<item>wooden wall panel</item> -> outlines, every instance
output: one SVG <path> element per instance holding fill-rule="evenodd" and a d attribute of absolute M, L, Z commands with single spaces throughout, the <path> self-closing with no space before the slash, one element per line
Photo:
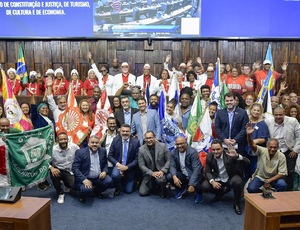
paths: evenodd
<path fill-rule="evenodd" d="M 26 63 L 28 71 L 35 70 L 39 70 L 44 74 L 48 68 L 56 69 L 60 66 L 64 68 L 65 75 L 69 78 L 70 72 L 73 68 L 77 69 L 84 81 L 90 66 L 87 55 L 89 51 L 92 52 L 93 59 L 99 67 L 103 64 L 107 64 L 111 66 L 112 59 L 116 56 L 120 63 L 126 61 L 130 64 L 130 72 L 136 75 L 141 75 L 144 63 L 149 63 L 151 66 L 151 74 L 158 76 L 163 67 L 163 63 L 167 55 L 171 53 L 171 61 L 169 68 L 173 67 L 177 68 L 181 62 L 186 62 L 191 59 L 194 63 L 197 57 L 200 57 L 205 68 L 209 62 L 215 63 L 218 56 L 222 63 L 229 63 L 239 68 L 244 62 L 251 65 L 258 60 L 263 61 L 267 50 L 268 44 L 271 44 L 274 63 L 277 71 L 281 72 L 281 63 L 286 60 L 289 64 L 287 81 L 291 91 L 296 91 L 300 96 L 300 41 L 275 41 L 229 40 L 157 40 L 154 39 L 149 46 L 148 40 L 86 40 L 82 41 L 68 40 L 41 40 L 34 41 L 30 40 L 22 41 Z M 11 67 L 16 68 L 19 46 L 20 41 L 8 40 L 0 40 L 0 62 L 5 70 Z"/>

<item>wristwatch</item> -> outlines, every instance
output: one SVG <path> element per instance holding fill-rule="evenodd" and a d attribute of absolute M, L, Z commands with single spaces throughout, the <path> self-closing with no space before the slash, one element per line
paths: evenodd
<path fill-rule="evenodd" d="M 267 179 L 266 178 L 265 183 L 269 184 L 269 180 Z"/>

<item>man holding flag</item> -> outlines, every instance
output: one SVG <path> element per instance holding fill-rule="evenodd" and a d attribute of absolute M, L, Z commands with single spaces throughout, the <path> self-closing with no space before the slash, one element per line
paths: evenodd
<path fill-rule="evenodd" d="M 287 62 L 284 62 L 281 67 L 283 71 L 283 74 L 277 73 L 279 72 L 274 71 L 273 60 L 271 50 L 271 45 L 269 45 L 268 48 L 267 52 L 266 57 L 263 63 L 263 69 L 261 70 L 259 70 L 260 66 L 259 65 L 255 65 L 256 70 L 255 70 L 254 74 L 256 85 L 256 92 L 260 94 L 260 91 L 263 85 L 265 80 L 272 79 L 271 81 L 268 81 L 268 83 L 270 82 L 269 88 L 272 89 L 274 89 L 275 82 L 280 78 L 284 79 L 286 77 L 287 71 L 286 73 L 287 67 Z"/>

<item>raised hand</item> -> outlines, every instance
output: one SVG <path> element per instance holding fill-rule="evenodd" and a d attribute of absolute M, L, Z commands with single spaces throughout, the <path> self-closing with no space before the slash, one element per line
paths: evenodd
<path fill-rule="evenodd" d="M 232 157 L 238 157 L 238 154 L 233 146 L 234 145 L 228 145 L 228 151 L 227 155 L 231 156 Z"/>
<path fill-rule="evenodd" d="M 287 70 L 288 63 L 287 62 L 283 62 L 281 66 L 282 70 L 285 71 Z"/>
<path fill-rule="evenodd" d="M 286 81 L 284 81 L 280 83 L 280 91 L 285 91 L 288 87 Z"/>
<path fill-rule="evenodd" d="M 246 124 L 246 133 L 248 134 L 252 134 L 254 131 L 254 129 L 251 123 L 250 122 Z"/>
<path fill-rule="evenodd" d="M 171 58 L 171 54 L 168 54 L 166 57 L 166 58 L 165 62 L 168 63 L 170 62 Z"/>

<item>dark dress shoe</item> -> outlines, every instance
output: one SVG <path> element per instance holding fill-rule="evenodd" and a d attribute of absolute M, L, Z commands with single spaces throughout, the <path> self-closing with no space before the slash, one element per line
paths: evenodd
<path fill-rule="evenodd" d="M 116 189 L 114 193 L 114 197 L 121 195 L 120 194 L 120 190 Z"/>
<path fill-rule="evenodd" d="M 80 197 L 79 200 L 81 203 L 85 203 L 86 202 L 86 198 L 84 197 Z"/>
<path fill-rule="evenodd" d="M 234 210 L 237 215 L 241 215 L 242 214 L 242 210 L 239 204 L 238 205 L 234 203 L 233 202 L 233 206 Z"/>

